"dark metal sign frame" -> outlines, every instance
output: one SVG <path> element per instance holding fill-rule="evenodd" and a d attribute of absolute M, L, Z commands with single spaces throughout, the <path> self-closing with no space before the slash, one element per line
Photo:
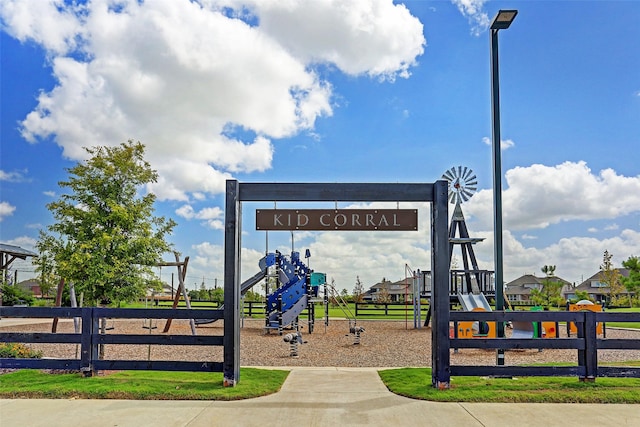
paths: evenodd
<path fill-rule="evenodd" d="M 225 220 L 224 301 L 224 351 L 223 372 L 225 385 L 233 386 L 240 380 L 240 267 L 242 202 L 272 202 L 276 201 L 289 202 L 429 202 L 431 206 L 431 268 L 433 275 L 431 303 L 435 314 L 432 327 L 432 384 L 439 388 L 448 388 L 450 379 L 448 368 L 450 360 L 449 349 L 449 289 L 448 282 L 449 256 L 448 227 L 448 181 L 441 180 L 434 183 L 376 183 L 241 183 L 236 180 L 227 180 L 226 185 Z"/>

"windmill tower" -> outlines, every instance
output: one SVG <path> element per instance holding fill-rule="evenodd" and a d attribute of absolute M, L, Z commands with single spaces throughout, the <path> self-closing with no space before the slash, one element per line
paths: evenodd
<path fill-rule="evenodd" d="M 462 210 L 461 204 L 469 200 L 477 189 L 477 183 L 476 176 L 469 167 L 457 166 L 447 170 L 441 177 L 449 182 L 449 202 L 455 204 L 449 230 L 449 252 L 451 276 L 451 294 L 475 294 L 482 293 L 486 296 L 494 296 L 492 278 L 493 272 L 479 269 L 476 257 L 473 249 L 473 245 L 484 240 L 483 238 L 470 238 Z M 451 269 L 451 262 L 456 246 L 460 248 L 463 269 Z"/>

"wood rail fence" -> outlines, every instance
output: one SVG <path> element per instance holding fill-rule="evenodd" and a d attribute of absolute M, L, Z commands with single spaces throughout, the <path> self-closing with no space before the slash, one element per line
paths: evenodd
<path fill-rule="evenodd" d="M 640 313 L 620 313 L 583 311 L 571 312 L 495 312 L 449 312 L 449 318 L 454 323 L 462 321 L 500 322 L 516 321 L 521 322 L 575 322 L 578 332 L 576 337 L 547 339 L 537 338 L 514 339 L 510 338 L 445 338 L 451 348 L 461 349 L 466 348 L 493 349 L 576 349 L 578 353 L 578 366 L 473 366 L 451 365 L 446 361 L 448 366 L 439 366 L 453 376 L 576 376 L 584 380 L 591 380 L 597 377 L 629 377 L 640 378 L 640 368 L 630 367 L 603 366 L 598 364 L 598 350 L 610 349 L 621 350 L 640 350 L 640 339 L 622 339 L 598 338 L 596 325 L 600 322 L 640 322 Z"/>
<path fill-rule="evenodd" d="M 103 344 L 116 345 L 134 344 L 139 345 L 174 345 L 223 346 L 223 336 L 172 335 L 168 334 L 100 334 L 99 322 L 100 318 L 120 319 L 223 319 L 223 310 L 150 309 L 82 308 L 48 307 L 0 307 L 0 316 L 5 317 L 53 319 L 56 318 L 81 318 L 81 329 L 79 333 L 42 333 L 0 332 L 0 342 L 79 344 L 79 358 L 71 359 L 28 359 L 0 358 L 0 365 L 4 368 L 14 368 L 79 370 L 89 376 L 100 370 L 146 370 L 223 372 L 223 361 L 168 361 L 146 360 L 100 360 L 99 355 L 99 346 Z"/>

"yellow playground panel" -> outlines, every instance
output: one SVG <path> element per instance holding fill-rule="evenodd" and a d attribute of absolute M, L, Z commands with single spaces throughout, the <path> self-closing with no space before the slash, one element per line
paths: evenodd
<path fill-rule="evenodd" d="M 496 326 L 495 322 L 465 321 L 457 322 L 458 338 L 496 338 Z M 471 311 L 482 312 L 486 311 L 485 309 L 478 307 L 471 309 Z"/>
<path fill-rule="evenodd" d="M 569 311 L 581 311 L 602 312 L 602 305 L 593 303 L 589 301 L 584 300 L 577 303 L 569 305 Z M 600 321 L 596 325 L 596 332 L 599 336 L 603 334 L 603 325 Z M 577 327 L 574 322 L 570 322 L 570 333 L 574 333 L 577 334 Z"/>
<path fill-rule="evenodd" d="M 541 322 L 542 331 L 541 338 L 556 338 L 557 336 L 557 322 L 546 321 L 542 321 L 544 322 Z"/>

